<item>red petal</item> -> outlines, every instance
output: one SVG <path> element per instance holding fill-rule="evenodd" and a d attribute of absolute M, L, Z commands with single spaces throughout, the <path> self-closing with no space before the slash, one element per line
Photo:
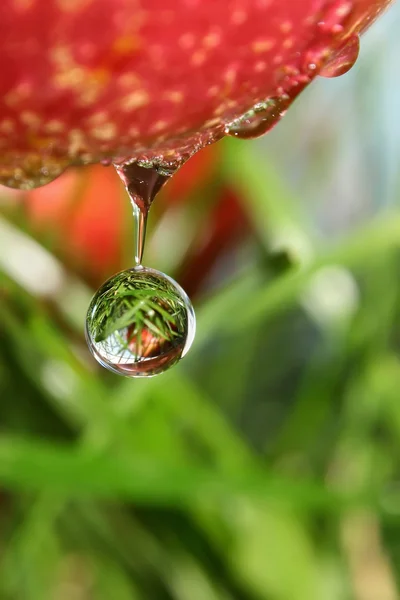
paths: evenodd
<path fill-rule="evenodd" d="M 223 135 L 224 125 L 257 102 L 287 94 L 293 99 L 343 44 L 345 39 L 362 31 L 389 4 L 389 0 L 4 0 L 1 5 L 0 34 L 2 69 L 0 76 L 0 145 L 3 155 L 0 178 L 5 184 L 29 187 L 53 179 L 67 164 L 92 162 L 108 156 L 156 157 L 162 161 L 182 160 L 205 144 Z"/>

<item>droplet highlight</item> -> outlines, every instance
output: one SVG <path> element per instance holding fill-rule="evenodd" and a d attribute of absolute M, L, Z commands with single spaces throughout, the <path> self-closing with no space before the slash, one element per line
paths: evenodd
<path fill-rule="evenodd" d="M 194 311 L 191 302 L 182 288 L 172 279 L 166 275 L 153 269 L 138 266 L 117 274 L 102 285 L 93 298 L 88 309 L 86 327 L 86 337 L 89 348 L 96 360 L 104 367 L 117 374 L 132 377 L 149 377 L 162 373 L 177 363 L 188 351 L 194 339 L 196 324 Z"/>
<path fill-rule="evenodd" d="M 285 114 L 290 101 L 290 96 L 284 93 L 281 97 L 271 98 L 263 102 L 258 103 L 244 114 L 228 123 L 225 127 L 225 135 L 236 137 L 243 139 L 249 139 L 262 136 L 273 128 Z"/>
<path fill-rule="evenodd" d="M 329 78 L 337 77 L 346 74 L 355 64 L 358 58 L 360 50 L 360 41 L 359 36 L 355 35 L 350 38 L 328 61 L 321 70 L 319 74 L 324 77 Z"/>

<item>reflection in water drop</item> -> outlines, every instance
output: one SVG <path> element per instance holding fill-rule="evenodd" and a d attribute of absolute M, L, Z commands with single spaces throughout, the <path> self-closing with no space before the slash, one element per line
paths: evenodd
<path fill-rule="evenodd" d="M 359 55 L 360 47 L 360 42 L 359 37 L 356 35 L 347 40 L 346 42 L 323 67 L 319 74 L 324 77 L 331 78 L 340 76 L 348 72 L 355 64 Z"/>
<path fill-rule="evenodd" d="M 263 102 L 258 103 L 251 109 L 239 117 L 227 124 L 225 128 L 225 134 L 231 136 L 245 139 L 258 137 L 263 135 L 273 128 L 284 115 L 290 102 L 290 97 L 284 93 L 281 97 L 271 98 Z"/>
<path fill-rule="evenodd" d="M 155 375 L 163 372 L 178 362 L 188 351 L 193 341 L 195 333 L 195 315 L 190 301 L 183 289 L 173 280 L 159 271 L 138 266 L 115 275 L 102 285 L 93 298 L 88 310 L 86 326 L 86 336 L 89 348 L 96 359 L 100 364 L 115 373 L 131 377 L 146 377 Z"/>

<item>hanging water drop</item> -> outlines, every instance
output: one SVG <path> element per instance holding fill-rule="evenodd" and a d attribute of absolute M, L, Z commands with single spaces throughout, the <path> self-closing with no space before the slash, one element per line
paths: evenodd
<path fill-rule="evenodd" d="M 87 316 L 86 335 L 89 348 L 96 359 L 101 365 L 118 374 L 133 377 L 146 377 L 156 375 L 163 372 L 178 362 L 188 351 L 193 341 L 195 333 L 195 315 L 190 301 L 183 289 L 173 280 L 161 272 L 148 268 L 138 266 L 116 275 L 103 284 L 91 301 Z"/>
<path fill-rule="evenodd" d="M 355 35 L 348 40 L 346 42 L 323 67 L 319 74 L 324 77 L 329 78 L 337 77 L 343 75 L 349 71 L 355 64 L 359 55 L 360 47 L 360 43 L 359 36 Z"/>
<path fill-rule="evenodd" d="M 147 377 L 160 374 L 178 362 L 188 351 L 193 341 L 195 333 L 195 315 L 191 302 L 182 288 L 171 278 L 160 272 L 141 265 L 144 246 L 147 218 L 150 207 L 155 196 L 176 169 L 168 165 L 155 165 L 147 161 L 140 162 L 126 162 L 114 166 L 124 183 L 132 204 L 135 223 L 135 266 L 114 276 L 104 283 L 94 296 L 88 310 L 86 324 L 86 337 L 89 348 L 93 355 L 100 364 L 114 373 L 131 377 Z"/>
<path fill-rule="evenodd" d="M 263 135 L 273 128 L 284 115 L 290 102 L 289 96 L 285 94 L 281 97 L 271 98 L 263 102 L 258 103 L 251 109 L 225 126 L 225 134 L 231 136 L 243 139 L 255 138 Z"/>

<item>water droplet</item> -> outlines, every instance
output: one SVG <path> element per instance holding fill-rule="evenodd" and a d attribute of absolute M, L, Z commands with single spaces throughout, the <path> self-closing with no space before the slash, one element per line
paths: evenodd
<path fill-rule="evenodd" d="M 284 115 L 290 103 L 290 96 L 284 93 L 282 96 L 266 100 L 257 104 L 251 109 L 225 126 L 225 134 L 231 136 L 245 139 L 258 137 L 263 135 L 273 128 Z"/>
<path fill-rule="evenodd" d="M 329 78 L 341 76 L 349 71 L 355 64 L 359 55 L 360 47 L 360 42 L 359 37 L 356 35 L 350 38 L 328 61 L 321 70 L 319 74 L 324 77 Z"/>
<path fill-rule="evenodd" d="M 193 341 L 195 333 L 195 315 L 190 300 L 182 288 L 173 280 L 161 272 L 141 266 L 137 266 L 116 275 L 103 284 L 94 296 L 88 310 L 86 328 L 86 336 L 89 348 L 98 362 L 112 372 L 129 377 L 147 377 L 160 374 L 178 362 L 188 351 Z"/>
<path fill-rule="evenodd" d="M 188 351 L 193 341 L 195 332 L 195 316 L 190 300 L 182 288 L 164 273 L 141 266 L 148 212 L 156 195 L 180 165 L 176 163 L 169 163 L 154 159 L 142 159 L 113 163 L 125 186 L 132 204 L 135 223 L 135 266 L 112 277 L 94 295 L 88 310 L 86 324 L 86 336 L 89 349 L 100 364 L 115 373 L 131 377 L 149 377 L 163 372 L 179 361 Z"/>
<path fill-rule="evenodd" d="M 342 37 L 346 28 L 346 24 L 351 17 L 354 9 L 354 0 L 331 0 L 326 6 L 317 25 L 319 30 L 319 35 L 312 41 L 310 46 L 303 54 L 302 71 L 310 76 L 322 75 L 328 77 L 338 76 L 348 71 L 355 62 L 358 54 L 358 50 L 354 53 L 355 45 L 353 45 L 353 38 L 345 40 Z M 350 41 L 349 49 L 344 52 L 345 56 L 340 58 L 343 50 L 347 45 Z M 336 69 L 336 56 L 339 60 Z"/>
<path fill-rule="evenodd" d="M 67 161 L 49 157 L 44 158 L 32 153 L 21 158 L 17 156 L 13 157 L 9 160 L 6 159 L 0 167 L 0 184 L 13 188 L 24 190 L 29 190 L 49 183 L 62 174 L 67 165 Z"/>

